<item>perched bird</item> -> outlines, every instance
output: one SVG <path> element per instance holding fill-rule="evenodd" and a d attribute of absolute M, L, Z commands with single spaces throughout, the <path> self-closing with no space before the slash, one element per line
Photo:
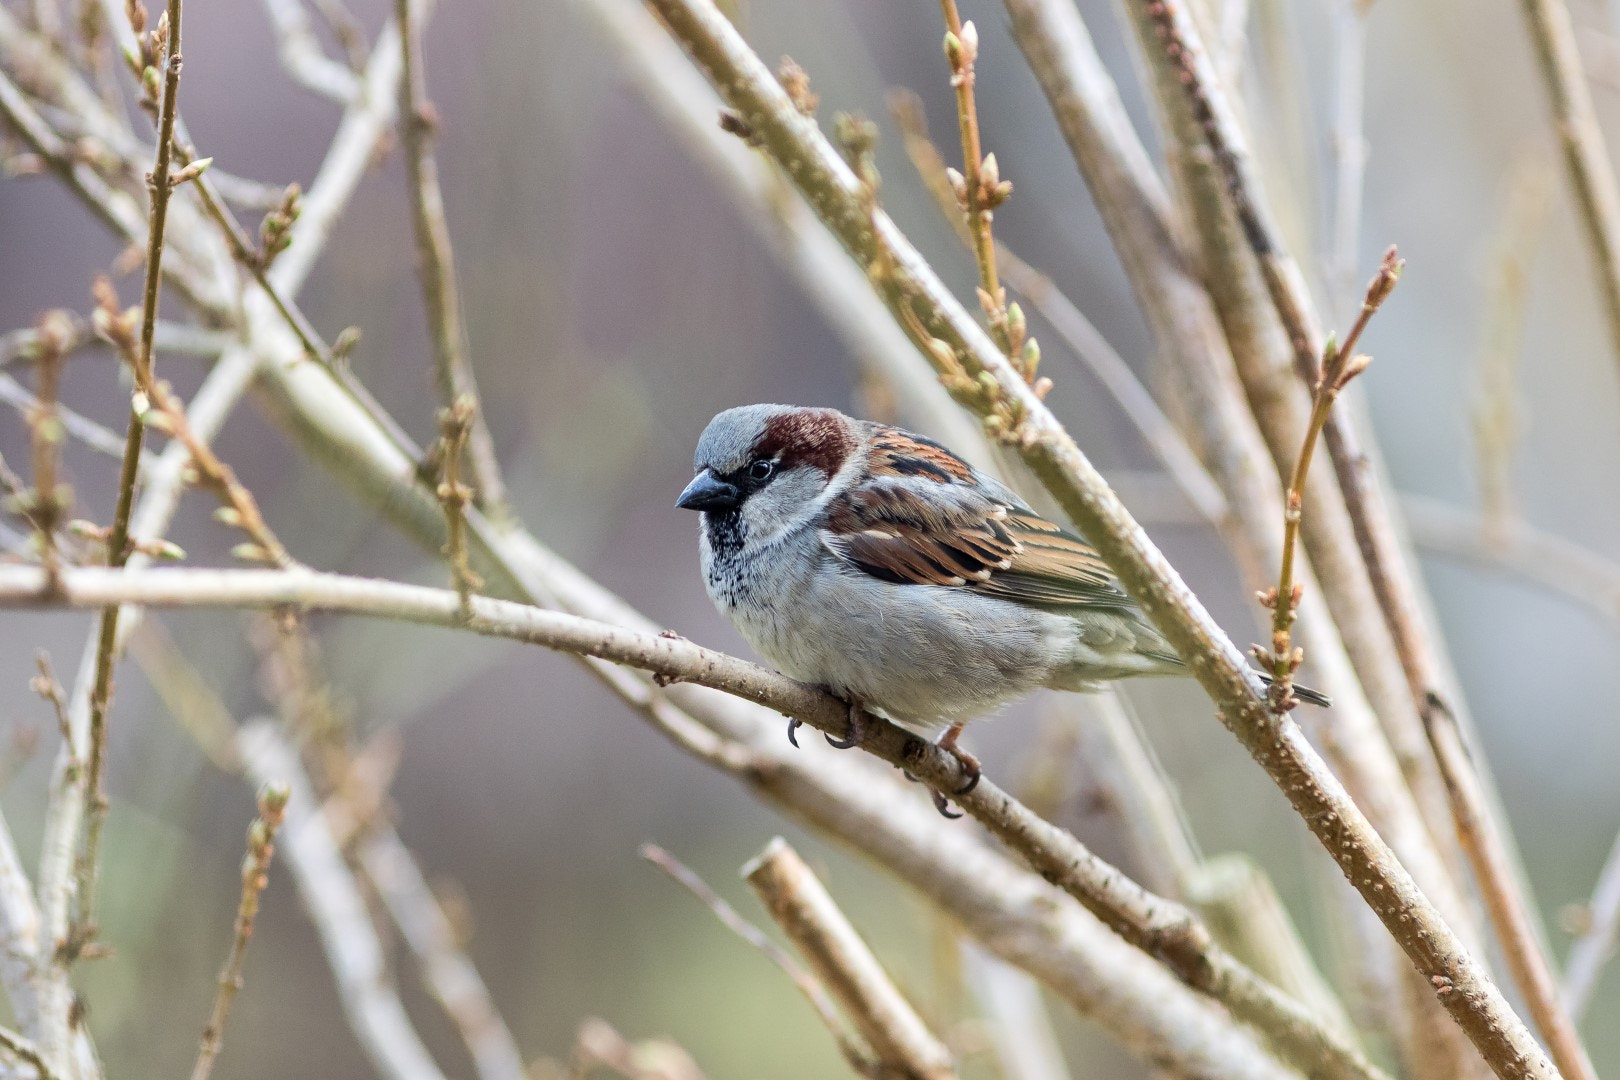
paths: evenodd
<path fill-rule="evenodd" d="M 831 409 L 761 404 L 728 409 L 711 419 L 694 453 L 696 474 L 676 505 L 701 512 L 701 559 L 708 595 L 755 649 L 792 678 L 826 687 L 851 703 L 851 742 L 858 740 L 862 707 L 926 736 L 944 727 L 939 745 L 960 759 L 969 777 L 964 794 L 978 778 L 978 762 L 956 744 L 965 723 L 1042 687 L 1081 692 L 1113 680 L 1144 675 L 1187 675 L 1184 664 L 1085 540 L 1038 515 L 1011 491 L 933 441 L 891 426 L 855 419 Z M 1299 698 L 1327 705 L 1322 695 L 1296 686 Z"/>

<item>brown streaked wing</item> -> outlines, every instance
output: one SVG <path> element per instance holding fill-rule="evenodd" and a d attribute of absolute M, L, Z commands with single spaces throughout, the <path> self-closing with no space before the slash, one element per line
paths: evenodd
<path fill-rule="evenodd" d="M 1051 606 L 1081 605 L 1132 608 L 1135 603 L 1120 589 L 1104 561 L 1087 542 L 1029 511 L 1012 511 L 1005 520 L 1008 533 L 1018 546 L 1008 568 L 975 585 L 976 591 L 1026 603 Z"/>
<path fill-rule="evenodd" d="M 938 482 L 970 484 L 975 480 L 970 466 L 939 443 L 892 427 L 877 427 L 870 442 L 868 469 L 872 477 L 921 478 Z"/>
<path fill-rule="evenodd" d="M 1125 609 L 1133 606 L 1093 549 L 1077 537 L 1025 509 L 1012 507 L 986 497 L 980 489 L 909 472 L 909 482 L 872 484 L 852 490 L 830 508 L 823 539 L 827 547 L 850 564 L 879 579 L 895 583 L 969 588 L 986 595 L 1035 605 L 1057 607 L 1084 605 Z M 938 483 L 938 498 L 922 499 L 912 485 Z"/>
<path fill-rule="evenodd" d="M 958 586 L 988 579 L 995 570 L 1009 566 L 1018 546 L 1005 528 L 1006 508 L 990 502 L 969 488 L 940 486 L 947 498 L 924 501 L 904 485 L 889 483 L 857 488 L 836 501 L 830 509 L 822 540 L 833 552 L 872 576 L 899 584 Z"/>

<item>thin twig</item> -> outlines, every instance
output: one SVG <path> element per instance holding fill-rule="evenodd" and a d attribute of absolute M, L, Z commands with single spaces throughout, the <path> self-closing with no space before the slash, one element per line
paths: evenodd
<path fill-rule="evenodd" d="M 117 459 L 122 459 L 124 439 L 101 424 L 57 402 L 52 410 L 64 434 L 79 441 L 88 448 L 100 454 Z M 0 372 L 0 400 L 24 413 L 42 408 L 42 400 L 7 373 Z M 143 451 L 141 463 L 143 474 L 151 468 L 157 457 L 148 451 Z"/>
<path fill-rule="evenodd" d="M 593 656 L 650 671 L 668 680 L 697 682 L 777 709 L 825 731 L 842 735 L 847 727 L 848 704 L 829 694 L 678 638 L 638 632 L 508 601 L 472 596 L 470 619 L 463 612 L 460 597 L 452 591 L 303 570 L 151 570 L 63 569 L 59 595 L 43 595 L 36 568 L 0 566 L 0 607 L 85 607 L 104 597 L 145 606 L 204 606 L 339 612 L 453 627 Z M 1264 1031 L 1289 1058 L 1329 1076 L 1368 1078 L 1383 1075 L 1343 1040 L 1319 1027 L 1310 1013 L 1232 959 L 1184 907 L 1147 892 L 1079 844 L 1073 836 L 1047 823 L 986 779 L 959 800 L 961 806 L 1127 940 L 1168 965 L 1186 984 L 1224 1002 L 1235 1014 Z M 891 764 L 908 769 L 938 791 L 951 793 L 962 787 L 962 766 L 951 754 L 874 718 L 875 731 L 862 747 Z"/>
<path fill-rule="evenodd" d="M 1293 351 L 1296 369 L 1313 386 L 1314 356 L 1320 333 L 1300 271 L 1281 244 L 1262 200 L 1238 128 L 1219 85 L 1208 76 L 1208 62 L 1190 22 L 1176 4 L 1158 0 L 1133 0 L 1133 6 L 1152 27 L 1164 59 L 1174 70 L 1226 185 L 1227 193 Z M 1370 579 L 1437 759 L 1447 750 L 1432 743 L 1440 726 L 1428 721 L 1436 702 L 1443 702 L 1441 670 L 1416 599 L 1416 586 L 1394 533 L 1390 510 L 1373 478 L 1348 417 L 1341 410 L 1329 413 L 1321 429 Z M 1446 784 L 1459 837 L 1482 888 L 1497 895 L 1486 907 L 1505 949 L 1525 962 L 1511 965 L 1526 996 L 1563 1072 L 1587 1076 L 1578 1042 L 1560 1034 L 1572 1030 L 1559 1015 L 1558 1003 L 1544 993 L 1548 981 L 1531 976 L 1532 969 L 1547 964 L 1530 915 L 1531 905 L 1515 872 L 1505 829 L 1495 821 L 1482 781 L 1455 783 Z M 1455 756 L 1441 771 L 1475 768 L 1465 757 Z M 1500 1073 L 1505 1060 L 1487 1053 L 1487 1059 Z M 1479 801 L 1464 807 L 1456 799 L 1475 793 Z M 1482 879 L 1496 872 L 1506 875 L 1488 884 Z"/>
<path fill-rule="evenodd" d="M 280 42 L 278 54 L 283 66 L 292 78 L 309 89 L 330 99 L 346 105 L 353 101 L 360 91 L 360 81 L 349 67 L 326 56 L 313 30 L 311 21 L 300 0 L 265 0 L 264 6 Z"/>
<path fill-rule="evenodd" d="M 481 1080 L 524 1080 L 524 1060 L 508 1026 L 496 1008 L 487 987 L 462 946 L 449 916 L 431 889 L 415 859 L 391 825 L 374 821 L 361 837 L 356 854 L 361 868 L 420 964 L 424 982 L 459 1031 Z"/>
<path fill-rule="evenodd" d="M 810 1004 L 835 1040 L 841 1054 L 858 1076 L 875 1076 L 876 1065 L 869 1053 L 846 1029 L 826 988 L 820 980 L 726 902 L 694 872 L 661 847 L 645 843 L 640 850 L 641 856 L 658 867 L 695 896 L 730 930 L 761 953 L 783 972 Z"/>
<path fill-rule="evenodd" d="M 256 784 L 284 783 L 289 791 L 282 848 L 304 905 L 316 927 L 335 978 L 340 1001 L 373 1066 L 387 1080 L 443 1080 L 443 1075 L 421 1042 L 390 981 L 375 928 L 355 880 L 319 812 L 319 803 L 295 754 L 268 721 L 245 725 L 237 739 L 238 753 Z"/>
<path fill-rule="evenodd" d="M 1565 1010 L 1576 1023 L 1585 1015 L 1604 967 L 1614 955 L 1617 941 L 1620 941 L 1620 837 L 1617 838 L 1599 874 L 1591 897 L 1584 909 L 1585 927 L 1572 943 L 1567 959 L 1561 997 Z"/>
<path fill-rule="evenodd" d="M 1222 526 L 1228 512 L 1225 496 L 1177 429 L 1125 361 L 1085 315 L 1045 274 L 1030 265 L 1002 242 L 994 252 L 1003 279 L 1048 321 L 1077 357 L 1106 388 L 1198 512 L 1214 526 Z M 902 133 L 907 154 L 939 208 L 956 227 L 959 236 L 971 249 L 971 238 L 956 211 L 956 204 L 942 155 L 928 136 L 920 98 L 910 91 L 896 90 L 889 94 L 890 111 Z"/>
<path fill-rule="evenodd" d="M 400 124 L 416 240 L 418 268 L 435 359 L 435 370 L 443 399 L 453 409 L 464 399 L 480 401 L 463 325 L 459 287 L 432 141 L 437 118 L 427 97 L 420 22 L 413 14 L 411 0 L 395 0 L 395 14 L 403 45 L 403 75 L 400 85 Z M 508 513 L 506 488 L 501 476 L 492 436 L 480 409 L 469 416 L 468 461 L 480 506 L 497 519 Z"/>
<path fill-rule="evenodd" d="M 470 395 L 461 395 L 438 413 L 440 438 L 434 449 L 441 476 L 435 492 L 445 511 L 448 539 L 444 552 L 450 563 L 453 585 L 462 599 L 464 608 L 469 604 L 471 595 L 483 587 L 482 579 L 471 568 L 466 538 L 466 508 L 475 495 L 474 489 L 460 482 L 460 474 L 470 437 L 477 427 L 477 400 Z"/>
<path fill-rule="evenodd" d="M 1522 0 L 1521 5 L 1548 95 L 1586 239 L 1595 264 L 1594 269 L 1611 337 L 1611 344 L 1620 359 L 1620 192 L 1580 58 L 1572 18 L 1564 0 Z"/>
<path fill-rule="evenodd" d="M 150 197 L 149 235 L 135 372 L 138 382 L 153 382 L 155 331 L 162 278 L 165 227 L 174 179 L 171 169 L 173 141 L 182 63 L 182 0 L 168 0 L 167 10 L 153 34 L 160 35 L 164 59 L 163 84 L 154 167 L 148 177 Z M 90 695 L 88 766 L 83 789 L 87 807 L 83 844 L 77 860 L 76 885 L 78 908 L 65 948 L 68 961 L 96 933 L 95 900 L 100 841 L 107 809 L 104 784 L 107 715 L 112 691 L 112 677 L 119 613 L 115 606 L 102 613 L 97 651 L 95 680 Z M 107 553 L 107 566 L 122 567 L 128 560 L 130 549 L 130 521 L 145 429 L 140 412 L 132 405 Z M 53 1022 L 53 1035 L 66 1038 L 67 1016 Z M 58 1049 L 48 1040 L 47 1051 Z"/>
<path fill-rule="evenodd" d="M 198 1057 L 190 1080 L 207 1080 L 221 1048 L 224 1028 L 234 999 L 241 987 L 243 963 L 253 932 L 262 893 L 268 882 L 268 870 L 275 851 L 275 835 L 284 818 L 289 792 L 285 786 L 272 783 L 262 788 L 258 797 L 258 816 L 248 828 L 246 853 L 241 868 L 241 893 L 235 924 L 235 936 L 221 975 L 211 1014 L 203 1033 Z"/>
<path fill-rule="evenodd" d="M 961 20 L 955 0 L 939 0 L 946 27 L 944 49 L 955 94 L 964 170 L 947 170 L 947 177 L 958 212 L 963 216 L 980 277 L 979 300 L 987 318 L 991 334 L 1011 362 L 1033 386 L 1037 384 L 1039 346 L 1027 336 L 1023 313 L 1014 305 L 1009 307 L 998 277 L 998 263 L 992 227 L 993 211 L 1011 196 L 1012 183 L 1001 179 L 995 154 L 983 155 L 975 91 L 979 39 L 975 24 Z M 1049 380 L 1039 386 L 1049 389 Z"/>
<path fill-rule="evenodd" d="M 1261 665 L 1272 669 L 1273 680 L 1269 696 L 1272 707 L 1284 712 L 1298 704 L 1292 693 L 1292 678 L 1303 660 L 1303 652 L 1293 645 L 1291 629 L 1304 588 L 1294 580 L 1294 559 L 1303 513 L 1306 482 L 1317 439 L 1344 387 L 1365 369 L 1371 358 L 1353 352 L 1368 322 L 1393 289 L 1401 273 L 1402 263 L 1393 247 L 1386 252 L 1380 270 L 1369 285 L 1359 313 L 1342 345 L 1330 340 L 1326 346 L 1314 387 L 1310 418 L 1286 491 L 1282 556 L 1277 587 L 1261 595 L 1261 604 L 1273 610 L 1271 649 L 1255 648 L 1254 652 Z"/>
<path fill-rule="evenodd" d="M 215 513 L 218 521 L 247 533 L 249 540 L 233 548 L 233 555 L 246 561 L 267 563 L 285 568 L 297 564 L 264 519 L 251 492 L 238 479 L 233 469 L 216 455 L 207 441 L 193 431 L 184 406 L 167 382 L 153 378 L 149 371 L 133 365 L 137 358 L 130 320 L 119 311 L 116 293 L 108 279 L 101 278 L 96 281 L 96 326 L 134 368 L 136 379 L 135 411 L 143 426 L 164 432 L 185 447 L 196 481 L 212 489 L 224 505 Z"/>
<path fill-rule="evenodd" d="M 746 123 L 862 265 L 873 266 L 881 249 L 905 279 L 878 283 L 896 311 L 908 311 L 937 341 L 920 342 L 942 373 L 956 377 L 950 359 L 978 381 L 983 397 L 962 396 L 985 419 L 1005 425 L 1004 433 L 1172 644 L 1219 706 L 1221 718 L 1267 771 L 1426 978 L 1445 991 L 1438 996 L 1491 1063 L 1503 1075 L 1551 1076 L 1554 1070 L 1508 1003 L 1292 723 L 1269 712 L 1239 655 L 1025 381 L 948 292 L 886 216 L 868 212 L 861 184 L 719 11 L 704 0 L 653 0 L 653 6 Z"/>

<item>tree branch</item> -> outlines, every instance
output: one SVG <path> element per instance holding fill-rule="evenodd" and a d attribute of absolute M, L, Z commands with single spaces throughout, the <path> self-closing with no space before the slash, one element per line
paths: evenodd
<path fill-rule="evenodd" d="M 1503 1076 L 1557 1074 L 1511 1007 L 1292 723 L 1269 712 L 1242 657 L 1131 517 L 1060 425 L 884 214 L 872 214 L 863 206 L 861 186 L 812 122 L 803 116 L 722 14 L 706 0 L 652 0 L 654 8 L 760 140 L 859 262 L 875 266 L 880 255 L 896 270 L 884 293 L 896 311 L 909 311 L 927 333 L 940 340 L 970 379 L 984 371 L 995 390 L 978 403 L 985 414 L 1001 417 L 1024 458 L 1182 657 L 1220 709 L 1221 717 L 1270 775 L 1380 918 L 1492 1066 Z M 935 362 L 950 370 L 929 342 L 922 342 Z"/>
<path fill-rule="evenodd" d="M 776 709 L 831 734 L 845 733 L 848 705 L 832 695 L 679 638 L 644 633 L 512 602 L 474 596 L 465 609 L 457 592 L 312 571 L 64 569 L 57 594 L 42 593 L 36 568 L 0 566 L 0 607 L 93 606 L 98 600 L 154 606 L 208 606 L 343 612 L 467 630 L 592 656 L 649 671 L 668 681 L 692 681 Z M 1322 1029 L 1305 1009 L 1260 979 L 1220 948 L 1188 909 L 1146 891 L 1085 848 L 1072 835 L 1044 821 L 986 779 L 958 801 L 965 810 L 1128 941 L 1163 962 L 1188 986 L 1219 999 L 1245 1021 L 1264 1031 L 1291 1060 L 1329 1076 L 1366 1079 L 1382 1075 L 1341 1038 Z M 863 749 L 914 774 L 942 794 L 961 789 L 964 769 L 954 756 L 886 722 L 870 719 L 877 732 L 862 744 Z"/>

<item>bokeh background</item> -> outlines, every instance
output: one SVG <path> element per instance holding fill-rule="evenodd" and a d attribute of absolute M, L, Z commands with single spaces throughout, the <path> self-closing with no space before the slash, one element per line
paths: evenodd
<path fill-rule="evenodd" d="M 759 399 L 868 409 L 852 359 L 817 311 L 620 73 L 594 27 L 567 2 L 442 4 L 428 31 L 428 82 L 441 119 L 440 162 L 475 366 L 518 510 L 538 535 L 652 617 L 705 644 L 747 652 L 702 595 L 692 515 L 673 509 L 701 426 L 718 409 Z M 784 978 L 635 853 L 655 840 L 694 866 L 749 915 L 762 916 L 735 869 L 779 831 L 798 841 L 882 956 L 925 1008 L 950 1017 L 962 1009 L 930 915 L 881 873 L 800 832 L 661 740 L 572 662 L 534 649 L 427 630 L 326 619 L 314 623 L 332 687 L 359 732 L 399 731 L 403 753 L 391 809 L 428 873 L 460 896 L 472 933 L 468 948 L 528 1056 L 565 1056 L 581 1018 L 601 1014 L 630 1036 L 672 1035 L 716 1078 L 810 1078 L 840 1071 L 830 1040 Z M 1407 275 L 1363 343 L 1377 361 L 1359 385 L 1398 489 L 1469 511 L 1481 500 L 1475 425 L 1487 356 L 1508 350 L 1519 429 L 1507 481 L 1525 521 L 1620 561 L 1620 372 L 1608 341 L 1519 12 L 1510 2 L 1382 2 L 1367 13 L 1366 131 L 1369 153 L 1356 287 L 1388 243 L 1400 244 Z M 104 938 L 115 952 L 80 969 L 89 1020 L 113 1077 L 176 1075 L 189 1067 L 227 945 L 253 791 L 203 759 L 132 662 L 123 664 L 113 713 Z M 1558 951 L 1558 912 L 1584 899 L 1620 823 L 1620 633 L 1590 605 L 1436 550 L 1422 564 Z M 824 120 L 842 108 L 880 119 L 884 203 L 951 283 L 971 297 L 973 268 L 913 176 L 883 105 L 888 87 L 914 87 L 947 146 L 954 123 L 932 0 L 745 0 L 739 17 L 763 57 L 791 54 L 811 73 Z M 1149 342 L 1105 233 L 996 5 L 968 0 L 983 39 L 979 87 L 985 138 L 1017 192 L 996 217 L 998 237 L 1050 274 L 1149 380 Z M 369 175 L 302 299 L 326 336 L 359 325 L 355 372 L 420 440 L 432 437 L 434 392 L 398 153 Z M 226 170 L 280 184 L 313 175 L 339 110 L 292 83 L 279 67 L 263 9 L 249 0 L 188 5 L 182 106 L 194 140 Z M 1290 236 L 1331 311 L 1353 300 L 1326 272 L 1335 2 L 1259 0 L 1243 84 L 1263 122 L 1253 134 Z M 1190 684 L 1160 683 L 1129 692 L 1209 852 L 1242 848 L 1265 863 L 1313 940 L 1332 939 L 1321 881 L 1329 864 Z M 311 928 L 281 867 L 275 869 L 218 1076 L 366 1075 Z M 439 583 L 443 567 L 374 516 L 250 404 L 218 442 L 298 558 L 318 567 Z M 1154 492 L 1151 457 L 1101 388 L 1038 322 L 1055 409 L 1237 639 L 1258 639 L 1257 613 L 1215 537 Z M 51 179 L 0 180 L 0 330 L 29 325 L 47 307 L 89 308 L 89 281 L 118 257 L 118 245 Z M 32 867 L 56 728 L 26 685 L 41 647 L 70 680 L 89 618 L 0 614 L 0 743 L 37 732 L 38 752 L 8 772 L 2 807 Z M 245 616 L 166 614 L 160 622 L 240 719 L 268 711 Z M 1577 0 L 1575 10 L 1610 144 L 1620 141 L 1615 25 L 1599 3 Z M 1043 698 L 972 730 L 971 745 L 1004 777 L 1026 770 Z M 64 400 L 120 431 L 127 406 L 109 352 L 74 359 Z M 1077 1078 L 1141 1076 L 1140 1068 L 1059 1007 L 1055 1014 Z M 1143 131 L 1153 128 L 1112 5 L 1080 5 Z M 209 519 L 210 497 L 191 494 L 171 534 L 198 563 L 224 563 L 235 537 Z M 115 464 L 74 447 L 67 456 L 80 516 L 110 520 Z M 1620 970 L 1609 975 L 1586 1026 L 1599 1070 L 1620 1070 Z M 454 1076 L 470 1067 L 403 956 L 398 977 L 414 1016 Z M 1525 268 L 1522 327 L 1495 329 L 1505 234 Z M 1080 791 L 1065 819 L 1104 854 L 1120 850 L 1084 797 L 1085 762 L 1075 762 Z M 1529 229 L 1507 228 L 1513 193 L 1540 184 L 1547 194 Z M 26 428 L 12 412 L 0 415 L 0 455 L 26 462 Z M 182 390 L 199 381 L 198 362 L 180 356 L 159 362 Z M 354 10 L 374 34 L 388 5 L 364 0 Z"/>

